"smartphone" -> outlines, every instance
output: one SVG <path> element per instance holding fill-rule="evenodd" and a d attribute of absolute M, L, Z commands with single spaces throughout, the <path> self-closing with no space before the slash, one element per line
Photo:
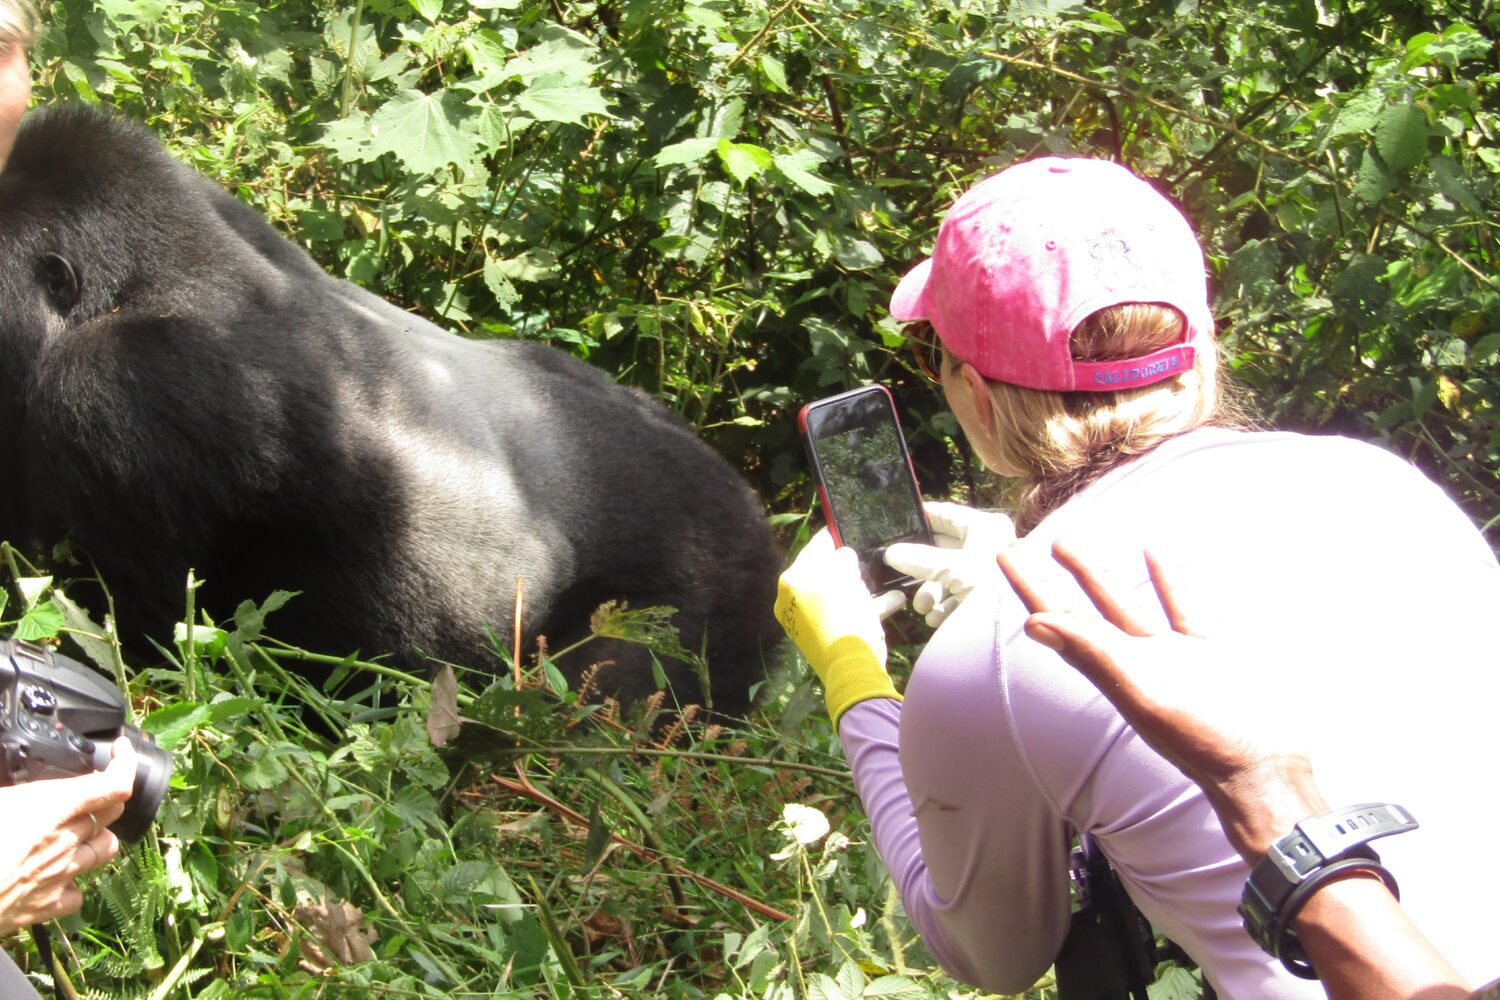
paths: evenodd
<path fill-rule="evenodd" d="M 914 585 L 917 581 L 888 567 L 882 558 L 885 548 L 896 541 L 933 542 L 922 504 L 921 495 L 891 394 L 883 385 L 873 385 L 806 404 L 799 413 L 799 425 L 830 530 L 837 545 L 855 549 L 866 584 L 875 593 Z"/>

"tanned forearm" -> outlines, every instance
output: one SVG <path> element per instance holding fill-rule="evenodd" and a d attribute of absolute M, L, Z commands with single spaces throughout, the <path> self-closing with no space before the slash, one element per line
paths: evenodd
<path fill-rule="evenodd" d="M 1353 877 L 1330 883 L 1312 896 L 1293 921 L 1303 948 L 1332 1000 L 1463 1000 L 1471 994 L 1470 984 L 1432 947 L 1381 881 L 1366 877 Z"/>

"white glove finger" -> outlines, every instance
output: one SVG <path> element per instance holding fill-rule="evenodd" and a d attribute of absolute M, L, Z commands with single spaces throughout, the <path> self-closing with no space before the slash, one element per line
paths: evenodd
<path fill-rule="evenodd" d="M 906 605 L 905 595 L 900 590 L 891 590 L 878 595 L 873 598 L 879 618 L 883 621 Z"/>
<path fill-rule="evenodd" d="M 944 501 L 924 502 L 924 510 L 936 541 L 946 536 L 956 541 L 961 545 L 968 534 L 977 517 L 984 517 L 983 513 L 964 505 Z"/>
<path fill-rule="evenodd" d="M 961 603 L 961 599 L 956 597 L 949 597 L 926 614 L 924 619 L 929 626 L 935 629 L 943 623 Z"/>
<path fill-rule="evenodd" d="M 918 615 L 925 615 L 942 602 L 946 595 L 944 586 L 940 582 L 928 580 L 922 583 L 913 594 L 912 601 L 912 608 Z"/>
<path fill-rule="evenodd" d="M 897 571 L 921 580 L 934 580 L 943 579 L 960 559 L 960 550 L 943 548 L 910 542 L 898 542 L 887 547 L 884 554 L 886 564 Z"/>

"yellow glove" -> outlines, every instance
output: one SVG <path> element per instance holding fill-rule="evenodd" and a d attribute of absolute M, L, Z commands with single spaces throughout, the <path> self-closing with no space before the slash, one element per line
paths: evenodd
<path fill-rule="evenodd" d="M 824 684 L 826 704 L 836 729 L 841 715 L 852 705 L 871 698 L 900 698 L 884 668 L 887 650 L 880 614 L 888 606 L 900 607 L 898 592 L 872 599 L 861 578 L 854 549 L 836 548 L 826 528 L 816 533 L 780 578 L 775 616 Z"/>

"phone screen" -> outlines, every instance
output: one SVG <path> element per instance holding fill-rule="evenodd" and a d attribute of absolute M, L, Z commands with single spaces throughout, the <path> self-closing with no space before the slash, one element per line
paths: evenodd
<path fill-rule="evenodd" d="M 878 590 L 913 582 L 884 564 L 883 549 L 895 541 L 932 541 L 921 503 L 921 498 L 890 393 L 882 386 L 871 386 L 812 403 L 803 408 L 800 421 L 829 524 L 838 543 L 856 549 L 867 584 Z"/>

